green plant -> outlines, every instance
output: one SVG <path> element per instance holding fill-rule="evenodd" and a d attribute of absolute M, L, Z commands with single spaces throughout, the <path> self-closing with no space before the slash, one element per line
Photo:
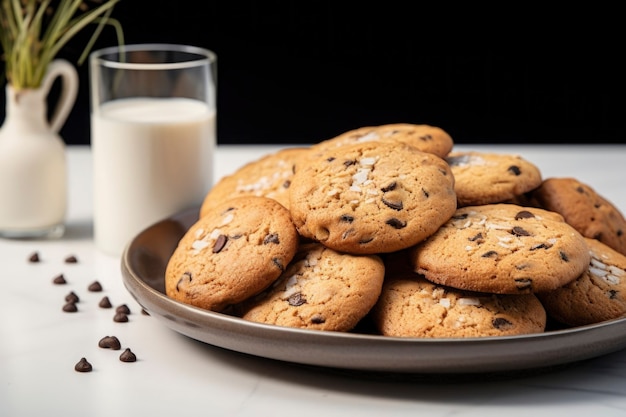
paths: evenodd
<path fill-rule="evenodd" d="M 105 25 L 111 25 L 115 28 L 119 43 L 124 42 L 120 22 L 110 17 L 114 7 L 120 0 L 0 0 L 0 43 L 2 47 L 6 78 L 15 90 L 39 87 L 49 64 L 72 38 L 89 24 L 97 25 L 79 60 L 79 64 L 85 60 Z M 94 3 L 91 8 L 88 3 Z"/>

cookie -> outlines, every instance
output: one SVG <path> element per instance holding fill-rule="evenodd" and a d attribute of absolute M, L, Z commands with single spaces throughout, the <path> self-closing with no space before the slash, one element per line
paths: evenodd
<path fill-rule="evenodd" d="M 545 179 L 542 183 L 532 194 L 532 198 L 538 206 L 561 214 L 567 222 L 580 232 L 583 236 L 599 240 L 613 249 L 626 255 L 626 220 L 618 208 L 588 185 L 571 177 Z"/>
<path fill-rule="evenodd" d="M 446 160 L 450 166 L 455 179 L 455 190 L 457 195 L 459 207 L 474 205 L 479 205 L 504 202 L 517 199 L 540 185 L 542 181 L 541 172 L 537 166 L 518 155 L 470 151 L 453 151 L 446 156 Z"/>
<path fill-rule="evenodd" d="M 504 295 L 470 292 L 434 284 L 415 272 L 386 276 L 380 298 L 370 314 L 372 322 L 379 333 L 384 336 L 430 338 L 455 338 L 505 336 L 540 333 L 545 330 L 547 318 L 545 310 L 537 297 L 533 294 Z"/>
<path fill-rule="evenodd" d="M 586 271 L 572 282 L 550 292 L 537 294 L 550 316 L 560 323 L 572 326 L 579 326 L 601 322 L 626 316 L 626 256 L 595 239 L 585 238 L 587 242 L 591 256 L 591 261 Z"/>
<path fill-rule="evenodd" d="M 515 294 L 534 293 L 553 290 L 574 280 L 587 268 L 590 258 L 586 242 L 581 234 L 563 220 L 559 214 L 541 209 L 519 206 L 512 204 L 493 204 L 489 205 L 461 207 L 436 233 L 412 249 L 411 260 L 414 270 L 432 282 L 465 290 L 503 294 Z"/>
<path fill-rule="evenodd" d="M 293 176 L 290 191 L 290 210 L 295 224 L 302 236 L 319 242 L 335 250 L 356 254 L 372 254 L 392 252 L 414 245 L 435 232 L 456 211 L 456 196 L 454 192 L 454 179 L 448 165 L 443 159 L 405 144 L 394 144 L 370 141 L 336 148 L 323 153 L 298 170 Z"/>
<path fill-rule="evenodd" d="M 294 224 L 287 209 L 275 200 L 265 197 L 243 196 L 232 199 L 214 207 L 192 225 L 179 242 L 166 267 L 165 276 L 165 289 L 168 296 L 176 300 L 212 311 L 221 311 L 232 304 L 240 302 L 264 290 L 283 272 L 297 251 L 299 238 Z"/>
<path fill-rule="evenodd" d="M 318 243 L 310 243 L 302 245 L 292 262 L 278 280 L 264 293 L 245 302 L 240 308 L 242 319 L 262 323 L 313 330 L 350 331 L 364 318 L 376 302 L 381 292 L 384 276 L 384 266 L 382 260 L 377 255 L 353 255 L 337 252 Z"/>
<path fill-rule="evenodd" d="M 230 198 L 248 195 L 268 197 L 274 199 L 288 208 L 288 193 L 292 177 L 300 160 L 306 155 L 309 149 L 305 147 L 296 147 L 294 148 L 283 148 L 277 151 L 250 162 L 241 167 L 231 174 L 221 178 L 206 195 L 200 209 L 200 216 L 202 216 L 214 206 Z"/>
<path fill-rule="evenodd" d="M 349 145 L 362 142 L 373 141 L 396 143 L 404 143 L 414 147 L 422 151 L 434 154 L 440 157 L 446 156 L 452 148 L 454 143 L 450 135 L 440 127 L 423 124 L 396 123 L 377 126 L 370 126 L 354 129 L 343 133 L 337 136 L 323 141 L 311 147 L 314 152 L 322 152 L 340 146 Z"/>

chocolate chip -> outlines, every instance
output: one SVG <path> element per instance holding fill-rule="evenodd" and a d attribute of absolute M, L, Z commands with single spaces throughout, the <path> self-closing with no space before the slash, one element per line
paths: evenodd
<path fill-rule="evenodd" d="M 102 348 L 114 350 L 120 350 L 121 348 L 121 344 L 118 338 L 114 336 L 105 336 L 99 341 L 98 346 Z"/>
<path fill-rule="evenodd" d="M 531 218 L 535 217 L 534 214 L 529 211 L 524 210 L 519 212 L 515 215 L 515 220 L 523 219 L 527 218 Z"/>
<path fill-rule="evenodd" d="M 492 323 L 493 327 L 500 330 L 504 330 L 509 329 L 513 327 L 513 325 L 510 321 L 506 319 L 501 317 L 498 317 L 494 319 L 493 318 Z"/>
<path fill-rule="evenodd" d="M 552 247 L 552 244 L 546 243 L 540 243 L 532 246 L 531 246 L 530 250 L 532 251 L 540 249 L 548 249 Z"/>
<path fill-rule="evenodd" d="M 299 292 L 293 294 L 289 297 L 287 301 L 290 306 L 298 306 L 302 305 L 306 303 L 306 298 Z"/>
<path fill-rule="evenodd" d="M 78 261 L 77 257 L 73 255 L 69 255 L 71 256 L 66 257 L 64 261 L 66 262 L 64 263 L 77 263 Z"/>
<path fill-rule="evenodd" d="M 582 194 L 586 193 L 585 192 L 584 188 L 582 186 L 578 186 L 576 189 L 576 191 Z"/>
<path fill-rule="evenodd" d="M 531 288 L 532 286 L 532 279 L 530 278 L 518 278 L 516 279 L 515 280 L 515 284 L 518 290 L 527 290 Z"/>
<path fill-rule="evenodd" d="M 400 220 L 396 218 L 391 218 L 386 221 L 386 224 L 396 229 L 401 229 L 405 227 L 406 227 L 407 223 Z"/>
<path fill-rule="evenodd" d="M 118 312 L 120 313 L 116 313 L 113 318 L 113 321 L 119 323 L 124 323 L 129 321 L 128 316 L 128 315 L 122 312 Z"/>
<path fill-rule="evenodd" d="M 80 361 L 74 366 L 75 371 L 80 372 L 91 372 L 93 368 L 91 364 L 84 357 L 80 359 Z"/>
<path fill-rule="evenodd" d="M 403 209 L 403 203 L 402 201 L 396 202 L 389 201 L 384 198 L 382 198 L 382 202 L 388 207 L 398 211 Z"/>
<path fill-rule="evenodd" d="M 184 272 L 181 277 L 178 281 L 176 285 L 176 290 L 179 291 L 180 291 L 179 285 L 183 283 L 186 279 L 189 282 L 193 281 L 192 280 L 192 276 L 191 272 Z"/>
<path fill-rule="evenodd" d="M 345 214 L 340 216 L 340 221 L 343 222 L 351 223 L 354 221 L 354 217 L 349 215 L 348 215 Z"/>
<path fill-rule="evenodd" d="M 134 362 L 137 360 L 136 355 L 129 349 L 131 348 L 126 348 L 119 357 L 120 361 L 125 362 Z"/>
<path fill-rule="evenodd" d="M 98 281 L 93 281 L 88 287 L 88 291 L 93 292 L 99 292 L 103 289 L 101 285 Z"/>
<path fill-rule="evenodd" d="M 567 262 L 569 262 L 569 258 L 567 254 L 561 251 L 559 251 L 560 258 L 564 261 Z"/>
<path fill-rule="evenodd" d="M 513 227 L 513 228 L 511 233 L 518 237 L 523 236 L 531 236 L 531 234 L 527 231 L 521 227 L 517 226 Z"/>
<path fill-rule="evenodd" d="M 481 257 L 486 258 L 497 258 L 498 254 L 496 251 L 490 250 L 492 251 L 488 251 L 482 254 Z"/>
<path fill-rule="evenodd" d="M 267 244 L 272 243 L 279 244 L 279 238 L 278 234 L 274 233 L 270 234 L 269 234 L 264 238 L 263 243 L 263 244 Z"/>
<path fill-rule="evenodd" d="M 612 289 L 608 291 L 608 298 L 611 299 L 616 299 L 619 291 L 615 290 Z"/>
<path fill-rule="evenodd" d="M 272 262 L 279 270 L 284 271 L 284 266 L 280 259 L 276 258 L 272 258 Z"/>
<path fill-rule="evenodd" d="M 66 302 L 71 303 L 77 303 L 80 301 L 78 296 L 72 291 L 66 295 L 65 300 Z"/>
<path fill-rule="evenodd" d="M 216 240 L 216 241 L 212 250 L 213 253 L 218 253 L 223 249 L 227 242 L 227 236 L 220 234 Z"/>
<path fill-rule="evenodd" d="M 284 182 L 283 183 L 283 188 L 289 188 L 291 184 L 291 181 L 287 180 Z"/>
<path fill-rule="evenodd" d="M 433 136 L 430 134 L 424 134 L 419 137 L 419 139 L 425 141 L 429 141 L 433 140 Z"/>
<path fill-rule="evenodd" d="M 372 242 L 374 239 L 374 237 L 364 237 L 360 239 L 358 243 L 361 244 L 366 244 Z"/>
<path fill-rule="evenodd" d="M 40 262 L 40 258 L 38 252 L 33 252 L 28 259 L 29 262 L 34 263 Z"/>
<path fill-rule="evenodd" d="M 454 220 L 464 220 L 468 218 L 469 214 L 467 213 L 461 213 L 463 214 L 453 215 L 452 218 Z"/>
<path fill-rule="evenodd" d="M 383 193 L 395 190 L 397 186 L 397 184 L 395 181 L 382 188 L 381 189 L 381 190 Z"/>
<path fill-rule="evenodd" d="M 476 242 L 480 243 L 484 241 L 484 239 L 482 233 L 478 232 L 477 234 L 470 238 L 468 238 L 469 241 Z"/>
<path fill-rule="evenodd" d="M 311 318 L 311 322 L 314 324 L 321 324 L 325 323 L 325 319 L 322 315 L 318 314 L 316 314 Z"/>
<path fill-rule="evenodd" d="M 131 312 L 129 308 L 126 304 L 123 304 L 115 308 L 116 313 L 121 313 L 129 315 Z"/>
<path fill-rule="evenodd" d="M 429 198 L 429 192 L 426 190 L 422 188 L 422 192 L 425 197 L 425 198 Z"/>
<path fill-rule="evenodd" d="M 348 161 L 344 161 L 344 163 L 343 163 L 345 167 L 348 167 L 352 165 L 354 165 L 358 162 L 355 160 L 346 160 Z"/>
<path fill-rule="evenodd" d="M 512 173 L 516 176 L 517 176 L 521 175 L 521 171 L 519 167 L 515 165 L 513 165 L 508 168 L 508 171 Z"/>
<path fill-rule="evenodd" d="M 66 284 L 67 282 L 63 274 L 60 274 L 53 278 L 53 283 L 59 285 Z"/>
<path fill-rule="evenodd" d="M 104 309 L 112 308 L 112 305 L 108 297 L 106 296 L 104 296 L 100 301 L 98 305 L 99 305 L 100 308 L 106 308 Z"/>
<path fill-rule="evenodd" d="M 65 312 L 77 312 L 78 310 L 78 309 L 75 303 L 71 302 L 69 302 L 65 304 L 62 309 Z"/>

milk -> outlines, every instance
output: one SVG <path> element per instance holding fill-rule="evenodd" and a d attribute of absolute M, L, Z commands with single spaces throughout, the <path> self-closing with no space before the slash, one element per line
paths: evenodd
<path fill-rule="evenodd" d="M 205 102 L 181 98 L 131 98 L 111 101 L 102 105 L 91 117 L 91 143 L 93 154 L 94 180 L 94 236 L 96 244 L 101 250 L 112 255 L 120 255 L 131 239 L 145 228 L 156 222 L 185 209 L 200 205 L 212 184 L 213 176 L 212 154 L 215 143 L 216 117 L 215 110 L 208 107 Z"/>

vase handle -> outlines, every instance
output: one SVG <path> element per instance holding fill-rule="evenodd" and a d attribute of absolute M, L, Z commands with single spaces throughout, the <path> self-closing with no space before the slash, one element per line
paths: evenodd
<path fill-rule="evenodd" d="M 53 132 L 58 133 L 65 122 L 76 100 L 78 89 L 78 77 L 77 72 L 73 65 L 67 61 L 62 59 L 55 59 L 49 65 L 42 82 L 42 88 L 47 94 L 50 90 L 54 81 L 60 76 L 62 83 L 60 96 L 50 119 L 50 127 Z"/>

